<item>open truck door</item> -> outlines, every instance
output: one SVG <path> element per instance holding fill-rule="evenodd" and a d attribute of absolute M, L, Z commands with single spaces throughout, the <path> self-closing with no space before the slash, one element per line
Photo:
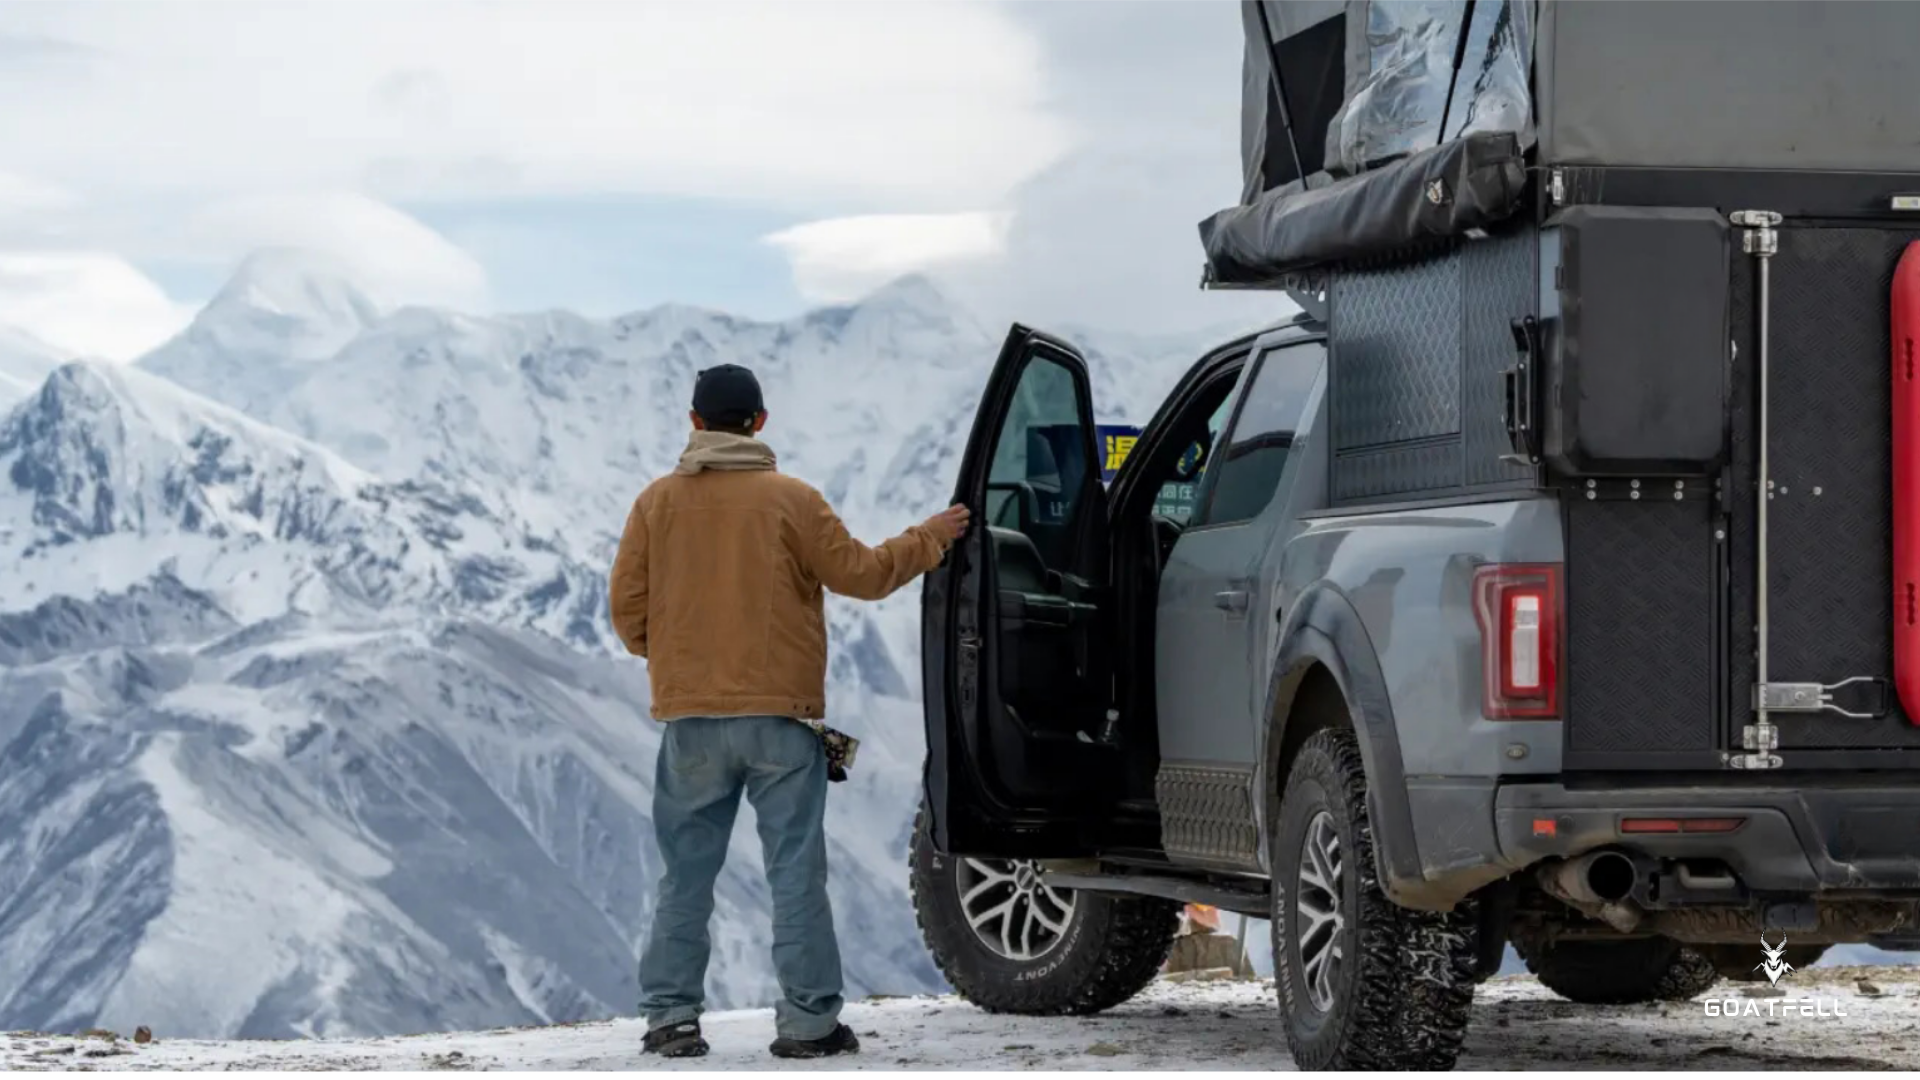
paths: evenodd
<path fill-rule="evenodd" d="M 1012 328 L 989 381 L 962 459 L 954 501 L 974 509 L 974 523 L 944 565 L 927 576 L 923 602 L 923 668 L 928 744 L 926 795 L 932 835 L 941 852 L 1007 857 L 1062 857 L 1083 852 L 1083 824 L 1098 819 L 1117 797 L 1122 777 L 1107 727 L 1110 678 L 1101 641 L 1102 609 L 1108 596 L 1107 499 L 1087 366 L 1077 350 L 1057 339 L 1017 325 Z"/>

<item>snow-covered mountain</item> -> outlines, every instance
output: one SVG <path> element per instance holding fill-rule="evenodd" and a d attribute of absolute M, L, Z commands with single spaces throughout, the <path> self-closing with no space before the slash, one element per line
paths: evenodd
<path fill-rule="evenodd" d="M 283 382 L 282 369 L 327 360 L 380 318 L 377 303 L 355 284 L 337 263 L 317 253 L 276 248 L 257 251 L 244 260 L 230 281 L 207 304 L 187 330 L 141 360 L 147 369 L 190 387 L 220 387 L 219 399 L 251 413 L 263 412 L 271 403 L 273 391 Z"/>
<path fill-rule="evenodd" d="M 655 866 L 648 793 L 658 729 L 646 719 L 645 669 L 610 641 L 603 578 L 630 500 L 678 456 L 695 371 L 723 360 L 752 365 L 765 382 L 782 467 L 821 486 L 860 535 L 876 541 L 940 508 L 1003 328 L 982 326 L 921 279 L 904 280 L 861 303 L 772 324 L 674 306 L 602 322 L 560 312 L 491 318 L 417 309 L 382 311 L 337 270 L 294 252 L 253 257 L 185 332 L 132 368 L 81 362 L 58 367 L 0 421 L 0 648 L 0 972 L 0 1028 L 151 1027 L 178 1036 L 377 1034 L 612 1016 L 634 1007 L 634 954 L 647 922 Z M 938 987 L 907 907 L 902 863 L 922 757 L 914 589 L 877 606 L 831 601 L 830 713 L 865 742 L 859 768 L 830 797 L 835 897 L 852 991 L 914 992 Z M 757 842 L 745 821 L 720 889 L 712 1003 L 751 1006 L 774 997 Z M 1149 342 L 1083 335 L 1105 413 L 1139 422 L 1210 340 Z"/>

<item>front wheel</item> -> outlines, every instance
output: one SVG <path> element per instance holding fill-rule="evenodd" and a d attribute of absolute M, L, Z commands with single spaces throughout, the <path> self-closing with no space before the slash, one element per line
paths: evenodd
<path fill-rule="evenodd" d="M 1179 905 L 1155 899 L 1087 894 L 1046 885 L 1033 862 L 946 856 L 933 850 L 923 810 L 914 830 L 910 876 L 911 894 L 921 932 L 936 965 L 962 999 L 988 1011 L 1026 1015 L 1085 1015 L 1107 1010 L 1132 998 L 1153 980 L 1168 956 L 1179 928 Z"/>
<path fill-rule="evenodd" d="M 1362 760 L 1354 734 L 1341 728 L 1317 732 L 1302 746 L 1286 780 L 1270 842 L 1273 873 L 1273 949 L 1283 1025 L 1297 1067 L 1307 1070 L 1363 1069 L 1442 1070 L 1453 1067 L 1464 1041 L 1477 977 L 1477 912 L 1472 900 L 1445 914 L 1399 908 L 1387 897 L 1378 882 Z"/>

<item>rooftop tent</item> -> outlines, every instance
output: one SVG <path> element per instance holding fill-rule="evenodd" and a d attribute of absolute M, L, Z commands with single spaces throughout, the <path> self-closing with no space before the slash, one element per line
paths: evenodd
<path fill-rule="evenodd" d="M 1343 100 L 1347 0 L 1295 0 L 1291 2 L 1245 0 L 1241 5 L 1246 44 L 1243 66 L 1242 120 L 1243 202 L 1249 202 L 1266 191 L 1322 170 L 1324 139 L 1331 120 Z M 1276 59 L 1283 71 L 1280 81 L 1273 76 Z M 1289 136 L 1289 116 L 1295 133 Z"/>
<path fill-rule="evenodd" d="M 1243 205 L 1216 214 L 1201 225 L 1210 285 L 1271 285 L 1292 271 L 1454 235 L 1509 216 L 1517 209 L 1525 180 L 1524 156 L 1533 139 L 1530 83 L 1534 0 L 1305 0 L 1244 0 L 1242 7 L 1247 44 L 1243 65 Z"/>
<path fill-rule="evenodd" d="M 1247 45 L 1243 65 L 1243 203 L 1306 176 L 1308 187 L 1333 176 L 1352 175 L 1478 131 L 1509 131 L 1531 140 L 1529 80 L 1533 9 L 1531 0 L 1244 0 L 1241 8 Z"/>

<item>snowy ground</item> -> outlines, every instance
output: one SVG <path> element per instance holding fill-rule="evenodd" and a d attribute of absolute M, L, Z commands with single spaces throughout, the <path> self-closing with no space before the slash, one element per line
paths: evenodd
<path fill-rule="evenodd" d="M 1655 1006 L 1600 1008 L 1565 1004 L 1525 977 L 1500 977 L 1482 986 L 1462 1068 L 1831 1070 L 1920 1068 L 1920 974 L 1911 969 L 1825 968 L 1792 974 L 1779 989 L 1721 986 L 1698 1001 Z M 1092 1019 L 997 1018 L 947 998 L 874 1000 L 849 1007 L 846 1018 L 863 1037 L 862 1055 L 815 1065 L 831 1069 L 1163 1069 L 1252 1070 L 1290 1067 L 1275 1026 L 1271 987 L 1260 983 L 1157 984 L 1129 1005 Z M 665 1062 L 638 1054 L 642 1027 L 633 1021 L 361 1041 L 212 1042 L 166 1040 L 139 1046 L 120 1038 L 0 1034 L 0 1071 L 27 1069 L 465 1070 L 594 1069 L 767 1069 L 771 1014 L 756 1011 L 711 1015 L 706 1026 L 715 1054 L 702 1061 Z M 1708 1016 L 1704 1000 L 1734 1000 L 1755 1016 Z M 1785 1002 L 1814 998 L 1823 1017 L 1790 1014 Z"/>

